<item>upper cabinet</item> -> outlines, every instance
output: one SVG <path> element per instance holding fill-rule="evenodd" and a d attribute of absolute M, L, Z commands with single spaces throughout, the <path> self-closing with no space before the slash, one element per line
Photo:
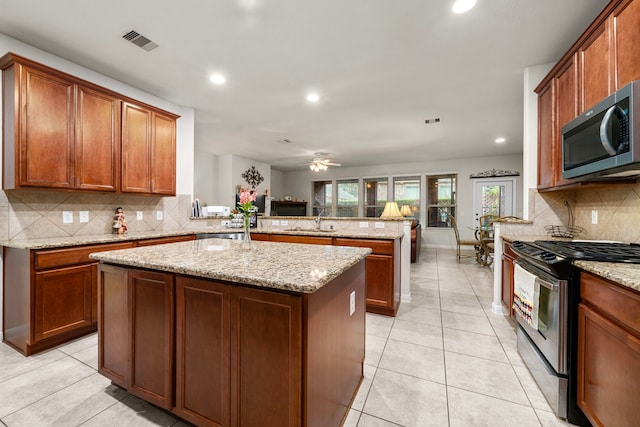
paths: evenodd
<path fill-rule="evenodd" d="M 10 53 L 0 58 L 0 67 L 3 71 L 3 122 L 4 126 L 3 143 L 4 162 L 3 175 L 3 189 L 46 188 L 168 195 L 175 195 L 176 127 L 177 116 L 141 103 L 85 81 Z"/>
<path fill-rule="evenodd" d="M 553 68 L 536 89 L 539 98 L 538 105 L 538 189 L 544 191 L 576 187 L 585 184 L 562 178 L 562 127 L 577 116 L 621 87 L 634 80 L 640 79 L 640 55 L 637 55 L 637 48 L 640 44 L 640 0 L 612 0 L 580 38 Z"/>

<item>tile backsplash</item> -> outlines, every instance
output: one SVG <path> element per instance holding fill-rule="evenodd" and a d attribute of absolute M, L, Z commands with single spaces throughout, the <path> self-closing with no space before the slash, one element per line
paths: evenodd
<path fill-rule="evenodd" d="M 117 207 L 122 207 L 126 215 L 128 230 L 133 232 L 157 230 L 168 231 L 179 230 L 189 226 L 191 195 L 178 195 L 174 197 L 164 197 L 68 192 L 45 190 L 12 190 L 10 191 L 0 191 L 0 240 L 74 236 L 110 233 L 114 212 Z M 73 211 L 73 223 L 67 224 L 63 223 L 63 211 Z M 88 211 L 89 221 L 83 224 L 79 221 L 80 211 Z M 140 210 L 143 214 L 143 220 L 137 220 L 135 214 Z M 162 212 L 163 220 L 156 220 L 158 211 Z"/>

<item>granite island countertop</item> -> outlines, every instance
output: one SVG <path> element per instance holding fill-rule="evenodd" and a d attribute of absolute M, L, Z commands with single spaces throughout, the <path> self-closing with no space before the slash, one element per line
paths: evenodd
<path fill-rule="evenodd" d="M 581 269 L 617 283 L 623 286 L 631 289 L 640 292 L 640 264 L 618 263 L 591 261 L 577 260 L 572 263 L 574 265 Z"/>
<path fill-rule="evenodd" d="M 198 277 L 303 293 L 313 293 L 366 257 L 372 251 L 366 248 L 281 243 L 253 241 L 250 249 L 242 248 L 242 241 L 226 239 L 203 239 L 192 241 L 93 253 L 90 257 L 105 263 L 163 271 Z"/>

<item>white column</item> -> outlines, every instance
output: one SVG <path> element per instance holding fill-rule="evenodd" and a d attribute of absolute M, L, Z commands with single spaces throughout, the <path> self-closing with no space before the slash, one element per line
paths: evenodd
<path fill-rule="evenodd" d="M 412 221 L 403 221 L 403 230 L 404 234 L 401 243 L 401 302 L 411 302 L 410 279 L 411 246 L 411 225 Z"/>
<path fill-rule="evenodd" d="M 500 226 L 500 222 L 496 222 L 493 224 L 494 228 L 494 251 L 493 270 L 494 274 L 493 283 L 493 293 L 492 312 L 495 314 L 500 314 L 505 315 L 508 313 L 503 309 L 502 302 L 502 246 Z"/>

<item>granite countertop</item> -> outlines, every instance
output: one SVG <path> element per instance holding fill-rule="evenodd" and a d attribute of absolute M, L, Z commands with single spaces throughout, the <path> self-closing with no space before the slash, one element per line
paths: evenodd
<path fill-rule="evenodd" d="M 193 241 L 94 253 L 89 257 L 107 263 L 183 274 L 203 278 L 219 280 L 302 293 L 313 293 L 367 256 L 372 250 L 363 248 L 267 242 L 256 241 L 251 243 L 251 248 L 243 249 L 241 241 L 226 239 L 203 239 Z"/>
<path fill-rule="evenodd" d="M 640 292 L 640 264 L 615 263 L 591 261 L 577 260 L 572 263 L 581 269 L 617 283 L 626 287 Z"/>
<path fill-rule="evenodd" d="M 525 224 L 529 225 L 533 224 L 533 220 L 526 220 L 519 218 L 510 218 L 506 217 L 504 218 L 500 217 L 495 219 L 494 218 L 494 222 L 509 224 Z"/>

